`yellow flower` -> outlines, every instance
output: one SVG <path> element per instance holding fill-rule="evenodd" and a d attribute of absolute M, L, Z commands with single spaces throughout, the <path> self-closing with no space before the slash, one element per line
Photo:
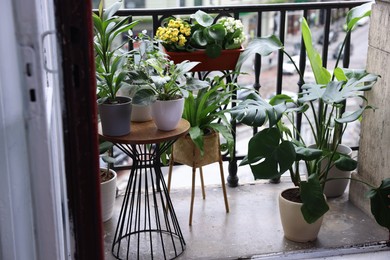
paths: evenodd
<path fill-rule="evenodd" d="M 184 46 L 187 41 L 187 40 L 183 35 L 179 35 L 179 43 L 178 41 L 179 46 Z"/>
<path fill-rule="evenodd" d="M 172 35 L 176 37 L 177 36 L 179 35 L 179 30 L 177 29 L 173 29 L 172 31 Z"/>

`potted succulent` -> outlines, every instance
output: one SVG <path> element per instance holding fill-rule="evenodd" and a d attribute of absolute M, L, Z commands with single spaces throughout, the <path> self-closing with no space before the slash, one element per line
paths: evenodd
<path fill-rule="evenodd" d="M 227 149 L 230 154 L 233 154 L 234 145 L 234 141 L 229 120 L 225 117 L 226 108 L 231 101 L 233 94 L 236 89 L 236 84 L 230 83 L 226 84 L 223 77 L 215 76 L 208 87 L 195 91 L 189 91 L 189 95 L 185 100 L 184 109 L 182 117 L 190 123 L 190 129 L 188 135 L 178 139 L 173 145 L 168 176 L 168 190 L 169 192 L 172 175 L 172 167 L 175 162 L 193 167 L 192 192 L 189 224 L 192 225 L 192 216 L 194 199 L 195 175 L 196 168 L 200 169 L 203 198 L 205 198 L 202 167 L 212 163 L 218 162 L 220 167 L 221 183 L 223 189 L 226 211 L 229 212 L 229 208 L 227 199 L 224 175 L 223 171 L 221 150 Z M 220 135 L 225 140 L 225 144 L 220 145 Z"/>
<path fill-rule="evenodd" d="M 323 193 L 326 182 L 330 181 L 328 174 L 330 167 L 336 167 L 343 170 L 350 170 L 356 168 L 356 163 L 353 159 L 338 152 L 340 141 L 347 124 L 358 119 L 366 109 L 374 108 L 368 104 L 360 92 L 370 90 L 379 77 L 362 70 L 354 70 L 335 68 L 333 77 L 326 68 L 322 67 L 322 61 L 318 52 L 313 48 L 310 30 L 305 19 L 302 20 L 302 34 L 310 64 L 316 79 L 316 83 L 303 85 L 297 101 L 286 95 L 277 95 L 268 102 L 255 93 L 248 99 L 242 102 L 232 109 L 231 113 L 238 121 L 251 126 L 262 126 L 268 121 L 268 126 L 251 138 L 248 147 L 248 153 L 241 165 L 249 164 L 255 179 L 271 179 L 280 177 L 284 172 L 288 171 L 296 188 L 282 192 L 279 201 L 280 210 L 285 236 L 292 240 L 302 242 L 315 239 L 319 230 L 323 215 L 330 209 Z M 390 179 L 384 179 L 379 187 L 371 187 L 370 195 L 372 212 L 378 223 L 390 229 L 390 214 L 389 201 L 386 197 L 390 194 Z M 255 53 L 266 56 L 280 49 L 293 63 L 303 81 L 303 76 L 288 53 L 286 53 L 280 40 L 274 36 L 270 36 L 253 40 L 243 53 L 238 64 Z M 292 120 L 295 113 L 302 113 L 309 123 L 315 140 L 314 148 L 307 144 L 303 138 L 295 128 L 291 131 L 283 119 Z M 348 35 L 359 20 L 370 14 L 370 5 L 365 4 L 350 10 L 347 16 Z M 361 98 L 364 106 L 354 111 L 341 113 L 340 109 L 348 98 Z M 301 179 L 299 171 L 299 161 L 303 161 L 308 175 L 306 180 Z M 282 213 L 292 213 L 292 207 L 298 208 L 298 215 L 285 218 Z M 315 226 L 315 233 L 310 235 L 306 233 L 307 228 Z M 294 221 L 291 230 L 287 225 L 287 220 Z M 286 204 L 290 205 L 288 209 L 281 208 Z M 319 104 L 317 111 L 315 104 Z M 306 227 L 299 227 L 300 223 Z M 305 237 L 298 237 L 299 233 Z M 293 201 L 288 203 L 285 199 Z M 325 167 L 321 166 L 325 162 Z"/>
<path fill-rule="evenodd" d="M 147 69 L 140 71 L 131 71 L 133 81 L 143 81 L 134 91 L 133 99 L 133 103 L 138 104 L 151 104 L 152 113 L 152 117 L 158 129 L 165 131 L 169 131 L 175 129 L 181 118 L 184 104 L 184 99 L 188 94 L 188 90 L 192 90 L 204 88 L 208 86 L 208 82 L 194 78 L 186 74 L 199 63 L 184 61 L 177 64 L 167 58 L 165 54 L 160 51 L 156 53 L 151 57 L 143 61 Z"/>
<path fill-rule="evenodd" d="M 115 202 L 116 192 L 117 174 L 114 170 L 110 168 L 111 164 L 115 163 L 115 158 L 111 157 L 110 151 L 113 146 L 112 142 L 102 141 L 99 144 L 99 150 L 101 159 L 106 163 L 106 167 L 100 167 L 101 195 L 101 213 L 103 222 L 107 221 L 112 218 Z"/>
<path fill-rule="evenodd" d="M 200 10 L 191 15 L 189 20 L 183 20 L 179 18 L 171 17 L 164 19 L 162 26 L 157 29 L 156 34 L 156 39 L 160 40 L 170 58 L 177 63 L 186 60 L 197 61 L 201 63 L 191 70 L 193 71 L 232 70 L 234 69 L 240 53 L 242 50 L 241 46 L 246 37 L 243 30 L 243 26 L 240 20 L 237 20 L 231 17 L 223 17 L 215 21 L 212 16 Z"/>
<path fill-rule="evenodd" d="M 127 53 L 122 51 L 121 47 L 127 42 L 123 42 L 114 47 L 114 41 L 118 39 L 121 34 L 127 32 L 137 24 L 137 20 L 129 24 L 129 17 L 120 18 L 114 15 L 121 6 L 121 2 L 115 3 L 104 11 L 102 0 L 99 5 L 99 10 L 98 14 L 92 13 L 94 29 L 94 38 L 95 60 L 98 95 L 98 105 L 99 113 L 102 125 L 103 134 L 113 136 L 127 135 L 130 131 L 131 99 L 127 97 L 117 96 L 118 91 L 126 85 L 125 80 L 127 74 L 126 69 Z"/>

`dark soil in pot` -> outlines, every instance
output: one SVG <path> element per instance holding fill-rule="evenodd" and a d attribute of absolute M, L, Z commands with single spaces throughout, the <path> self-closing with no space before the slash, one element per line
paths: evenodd
<path fill-rule="evenodd" d="M 101 183 L 105 182 L 113 178 L 114 176 L 115 175 L 111 172 L 106 170 L 102 170 L 101 168 L 100 173 L 101 179 Z"/>
<path fill-rule="evenodd" d="M 302 203 L 302 201 L 300 197 L 299 190 L 298 188 L 290 188 L 292 189 L 288 189 L 282 192 L 281 196 L 287 200 L 298 203 Z"/>

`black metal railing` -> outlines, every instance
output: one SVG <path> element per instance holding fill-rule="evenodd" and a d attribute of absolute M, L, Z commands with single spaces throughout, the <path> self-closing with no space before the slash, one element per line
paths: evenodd
<path fill-rule="evenodd" d="M 131 15 L 133 20 L 140 20 L 146 22 L 141 23 L 141 30 L 147 29 L 149 34 L 154 35 L 158 27 L 163 19 L 169 16 L 188 15 L 195 13 L 198 9 L 217 16 L 231 16 L 237 19 L 250 15 L 256 18 L 257 22 L 251 21 L 250 26 L 255 26 L 253 35 L 258 37 L 270 34 L 277 34 L 283 44 L 291 34 L 300 34 L 295 23 L 299 21 L 300 17 L 305 17 L 312 25 L 316 27 L 323 36 L 322 41 L 322 50 L 323 66 L 327 67 L 328 63 L 328 59 L 330 36 L 332 24 L 336 22 L 338 18 L 343 17 L 349 9 L 369 1 L 339 1 L 337 2 L 322 2 L 298 3 L 246 5 L 238 6 L 217 6 L 211 7 L 205 6 L 158 9 L 127 9 L 119 10 L 117 14 L 120 16 L 126 16 Z M 224 160 L 229 160 L 229 169 L 228 184 L 233 187 L 238 185 L 237 170 L 237 161 L 244 157 L 236 152 L 233 159 L 224 155 Z M 261 58 L 258 54 L 254 60 L 253 69 L 254 67 L 252 84 L 255 89 L 259 90 L 263 87 L 260 82 L 263 64 Z M 276 94 L 282 93 L 283 77 L 283 53 L 281 50 L 278 54 L 276 67 L 277 71 L 275 89 Z M 299 46 L 299 69 L 304 73 L 306 65 L 306 59 L 305 48 L 301 37 L 300 39 Z M 343 57 L 343 67 L 349 67 L 350 51 L 350 38 L 348 38 Z M 302 118 L 298 116 L 296 121 L 297 129 L 301 129 Z M 302 81 L 297 80 L 297 84 L 300 92 L 303 83 Z M 271 32 L 267 29 L 272 28 Z M 257 129 L 252 130 L 255 133 Z M 299 15 L 295 15 L 298 11 Z M 270 26 L 271 22 L 274 26 Z M 357 147 L 352 148 L 357 150 Z"/>

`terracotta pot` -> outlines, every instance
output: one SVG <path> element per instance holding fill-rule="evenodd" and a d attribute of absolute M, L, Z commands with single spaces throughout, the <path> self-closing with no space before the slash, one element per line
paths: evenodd
<path fill-rule="evenodd" d="M 227 50 L 222 50 L 221 55 L 215 58 L 211 58 L 207 56 L 204 50 L 202 50 L 191 52 L 172 52 L 164 51 L 169 55 L 170 59 L 174 61 L 176 65 L 177 64 L 185 60 L 201 62 L 191 70 L 192 72 L 203 71 L 215 71 L 234 70 L 240 54 L 244 49 L 240 48 L 241 49 Z"/>
<path fill-rule="evenodd" d="M 113 215 L 114 208 L 116 195 L 116 190 L 117 176 L 116 172 L 111 169 L 110 168 L 110 172 L 114 175 L 114 177 L 107 181 L 101 183 L 101 210 L 102 218 L 103 222 L 108 221 Z M 106 168 L 101 168 L 101 170 L 106 170 Z"/>
<path fill-rule="evenodd" d="M 197 168 L 212 163 L 220 161 L 219 134 L 215 132 L 212 133 L 204 136 L 204 156 L 201 156 L 200 151 L 197 147 L 192 140 L 189 135 L 179 138 L 174 144 L 173 155 L 174 161 L 183 164 Z"/>
<path fill-rule="evenodd" d="M 283 197 L 283 191 L 279 196 L 279 208 L 281 220 L 284 232 L 284 236 L 288 239 L 292 241 L 299 242 L 305 242 L 314 241 L 317 237 L 323 220 L 323 216 L 315 222 L 311 224 L 307 223 L 303 217 L 301 210 L 302 203 L 293 202 L 288 200 Z"/>
<path fill-rule="evenodd" d="M 107 104 L 109 103 L 98 104 L 99 113 L 101 122 L 103 135 L 112 136 L 121 136 L 130 133 L 131 111 L 132 109 L 131 98 L 127 97 L 116 97 L 120 102 L 116 104 Z"/>
<path fill-rule="evenodd" d="M 157 100 L 151 105 L 152 111 L 152 117 L 154 122 L 159 130 L 168 131 L 175 130 L 178 125 L 181 119 L 183 111 L 184 105 L 184 97 L 179 99 L 162 101 L 163 100 Z"/>

